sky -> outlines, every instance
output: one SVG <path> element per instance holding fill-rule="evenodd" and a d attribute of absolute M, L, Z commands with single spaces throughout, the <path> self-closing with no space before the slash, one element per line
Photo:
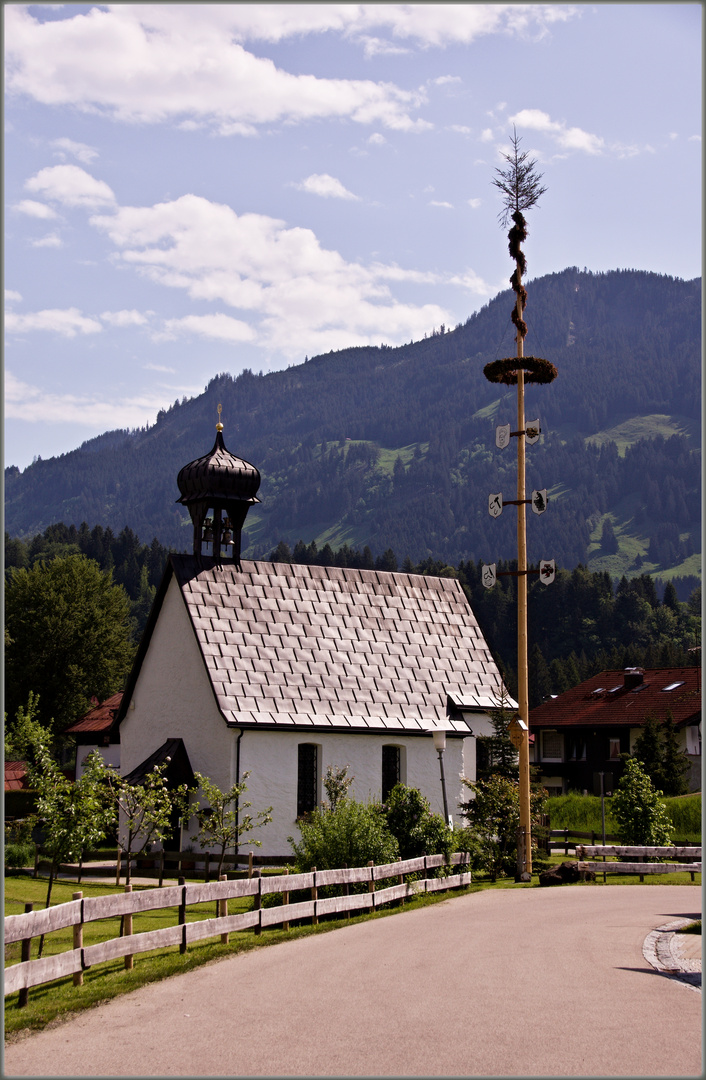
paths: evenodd
<path fill-rule="evenodd" d="M 498 219 L 502 199 L 492 183 L 514 128 L 542 175 L 546 193 L 528 216 L 528 280 L 573 266 L 597 272 L 621 268 L 647 270 L 691 280 L 701 274 L 702 7 L 699 3 L 573 4 L 128 4 L 5 4 L 4 251 L 4 464 L 19 467 L 72 450 L 103 431 L 152 425 L 160 408 L 201 393 L 215 374 L 280 370 L 317 354 L 356 345 L 399 345 L 463 322 L 507 285 L 513 267 Z"/>

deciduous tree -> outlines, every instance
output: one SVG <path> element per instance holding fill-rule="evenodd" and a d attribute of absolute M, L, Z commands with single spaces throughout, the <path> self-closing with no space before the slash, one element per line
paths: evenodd
<path fill-rule="evenodd" d="M 6 705 L 11 715 L 27 703 L 30 692 L 38 695 L 37 717 L 45 727 L 53 718 L 58 735 L 90 708 L 92 694 L 103 700 L 120 689 L 129 670 L 134 650 L 130 640 L 129 601 L 123 589 L 113 584 L 111 577 L 84 555 L 72 555 L 45 563 L 39 563 L 29 569 L 13 568 L 6 585 L 5 618 L 11 641 L 6 650 Z"/>

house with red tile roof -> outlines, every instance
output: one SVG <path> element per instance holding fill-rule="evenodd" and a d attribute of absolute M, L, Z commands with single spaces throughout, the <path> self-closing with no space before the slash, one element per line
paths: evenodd
<path fill-rule="evenodd" d="M 701 791 L 701 667 L 650 669 L 630 668 L 623 670 L 604 671 L 532 709 L 529 715 L 530 732 L 535 735 L 534 764 L 539 767 L 542 783 L 553 795 L 575 791 L 600 794 L 600 772 L 604 774 L 604 790 L 609 793 L 619 781 L 623 766 L 620 755 L 633 752 L 635 742 L 647 717 L 652 715 L 663 722 L 670 713 L 680 738 L 681 748 L 688 756 L 690 768 L 686 775 L 690 791 Z"/>
<path fill-rule="evenodd" d="M 73 736 L 77 745 L 75 772 L 77 780 L 82 774 L 85 760 L 92 751 L 99 750 L 106 764 L 120 770 L 120 754 L 119 731 L 116 722 L 117 714 L 123 695 L 120 691 L 101 703 L 95 698 L 93 707 L 79 720 L 66 729 L 66 734 Z"/>
<path fill-rule="evenodd" d="M 265 855 L 287 855 L 298 817 L 324 801 L 323 779 L 328 766 L 348 767 L 357 799 L 381 799 L 399 781 L 420 788 L 435 810 L 443 813 L 443 793 L 432 731 L 441 727 L 446 733 L 445 765 L 448 811 L 459 821 L 460 775 L 475 779 L 475 737 L 493 732 L 488 711 L 497 706 L 502 692 L 501 676 L 459 582 L 451 578 L 239 559 L 241 530 L 248 508 L 258 501 L 259 472 L 224 448 L 220 425 L 212 452 L 184 467 L 179 474 L 180 502 L 189 508 L 194 527 L 193 554 L 171 555 L 113 725 L 100 730 L 119 733 L 121 773 L 136 776 L 164 760 L 181 777 L 200 771 L 225 790 L 249 773 L 247 798 L 256 810 L 272 805 L 273 823 L 258 831 Z M 197 829 L 194 817 L 186 827 L 187 836 Z"/>
<path fill-rule="evenodd" d="M 26 761 L 4 761 L 4 787 L 5 791 L 18 790 L 28 790 L 29 784 L 27 773 L 27 765 Z"/>

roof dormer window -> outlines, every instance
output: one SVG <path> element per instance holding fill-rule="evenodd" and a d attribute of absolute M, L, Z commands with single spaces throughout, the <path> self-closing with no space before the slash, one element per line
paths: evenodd
<path fill-rule="evenodd" d="M 673 682 L 662 688 L 662 692 L 669 692 L 674 690 L 679 687 L 684 685 L 686 681 L 682 680 Z"/>

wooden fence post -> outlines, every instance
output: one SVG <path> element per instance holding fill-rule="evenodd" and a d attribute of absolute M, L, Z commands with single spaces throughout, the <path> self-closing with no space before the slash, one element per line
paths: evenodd
<path fill-rule="evenodd" d="M 314 876 L 314 878 L 311 890 L 311 898 L 314 903 L 314 913 L 312 916 L 312 925 L 318 925 L 318 916 L 316 913 L 316 902 L 318 898 L 318 889 L 316 885 L 316 867 L 314 866 L 310 869 Z"/>
<path fill-rule="evenodd" d="M 21 962 L 28 962 L 31 958 L 31 944 L 32 938 L 30 937 L 21 940 Z M 19 989 L 18 1007 L 23 1007 L 27 1005 L 28 1001 L 28 988 L 24 987 Z M 34 910 L 34 903 L 28 901 L 24 906 L 25 914 Z"/>
<path fill-rule="evenodd" d="M 568 827 L 565 827 L 564 832 L 564 857 L 567 858 L 568 856 L 568 840 L 569 832 Z"/>
<path fill-rule="evenodd" d="M 344 884 L 343 889 L 344 896 L 348 897 L 350 894 L 350 883 L 346 880 Z M 346 918 L 349 920 L 351 917 L 351 913 L 350 908 L 347 908 L 346 913 Z M 348 870 L 348 863 L 344 864 L 344 869 Z"/>
<path fill-rule="evenodd" d="M 83 859 L 84 857 L 82 852 L 79 860 L 78 869 L 77 884 L 81 883 L 83 864 Z"/>
<path fill-rule="evenodd" d="M 254 870 L 252 876 L 257 878 L 258 882 L 258 890 L 254 897 L 254 901 L 253 910 L 257 910 L 259 913 L 258 922 L 255 928 L 255 935 L 260 936 L 262 931 L 261 918 L 261 898 L 262 894 L 261 889 L 261 874 L 260 870 Z"/>
<path fill-rule="evenodd" d="M 81 905 L 80 918 L 79 922 L 73 926 L 73 949 L 83 949 L 83 905 Z M 78 986 L 83 985 L 83 970 L 73 973 L 73 985 Z M 83 897 L 83 891 L 72 892 L 72 900 L 81 900 Z"/>
<path fill-rule="evenodd" d="M 250 880 L 253 876 L 253 852 L 250 850 L 248 858 L 248 877 Z"/>
<path fill-rule="evenodd" d="M 375 892 L 375 882 L 374 875 L 372 869 L 374 866 L 374 861 L 370 860 L 367 865 L 371 870 L 370 879 L 368 883 L 368 892 L 374 894 Z M 372 907 L 373 911 L 375 907 L 375 898 L 373 894 Z"/>
<path fill-rule="evenodd" d="M 282 894 L 283 906 L 285 907 L 289 905 L 290 899 L 290 894 L 288 890 Z M 282 922 L 282 929 L 286 931 L 290 930 L 290 925 L 288 920 Z M 289 875 L 289 867 L 286 867 L 284 871 L 284 875 L 287 876 Z"/>
<path fill-rule="evenodd" d="M 120 884 L 121 868 L 122 850 L 119 844 L 117 848 L 116 869 L 116 879 L 115 883 L 117 888 Z"/>
<path fill-rule="evenodd" d="M 398 874 L 398 884 L 402 886 L 405 882 L 405 874 Z M 404 907 L 405 900 L 403 895 L 399 900 L 399 906 Z"/>
<path fill-rule="evenodd" d="M 185 926 L 186 922 L 186 891 L 185 878 L 182 876 L 178 876 L 178 883 L 182 888 L 181 900 L 178 907 L 178 924 Z M 185 930 L 182 930 L 182 940 L 179 947 L 181 955 L 186 953 Z"/>
<path fill-rule="evenodd" d="M 131 936 L 133 931 L 133 917 L 132 912 L 126 912 L 123 917 L 123 932 L 124 936 Z M 134 959 L 133 955 L 125 955 L 124 960 L 124 966 L 125 970 L 132 970 L 134 965 Z M 132 893 L 132 884 L 127 884 L 124 887 L 125 894 Z"/>
<path fill-rule="evenodd" d="M 218 917 L 225 918 L 228 914 L 228 901 L 226 897 L 218 900 Z M 221 934 L 221 944 L 229 944 L 229 934 L 227 932 Z M 221 874 L 219 878 L 220 881 L 227 881 L 227 874 Z"/>
<path fill-rule="evenodd" d="M 211 857 L 210 852 L 206 851 L 204 854 L 205 861 L 204 872 L 204 880 L 206 883 L 210 881 L 210 859 Z"/>

